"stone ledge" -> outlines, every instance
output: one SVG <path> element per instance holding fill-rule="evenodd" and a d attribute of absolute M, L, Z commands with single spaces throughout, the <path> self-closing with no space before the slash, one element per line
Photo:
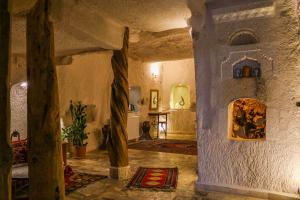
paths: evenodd
<path fill-rule="evenodd" d="M 230 185 L 213 185 L 203 184 L 196 182 L 195 186 L 195 190 L 198 192 L 217 192 L 233 194 L 248 196 L 265 199 L 276 200 L 299 200 L 300 196 L 296 194 L 280 193 L 267 191 L 265 190 L 260 190 L 252 189 L 241 187 Z"/>

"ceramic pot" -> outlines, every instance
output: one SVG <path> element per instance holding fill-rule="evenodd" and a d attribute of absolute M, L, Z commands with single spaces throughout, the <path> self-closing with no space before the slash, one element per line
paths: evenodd
<path fill-rule="evenodd" d="M 251 77 L 251 67 L 247 66 L 244 66 L 243 71 L 243 77 Z"/>
<path fill-rule="evenodd" d="M 142 127 L 142 132 L 143 132 L 141 137 L 139 138 L 142 140 L 152 140 L 152 139 L 149 132 L 151 127 L 150 122 L 151 121 L 144 121 Z"/>
<path fill-rule="evenodd" d="M 81 158 L 85 158 L 86 154 L 86 145 L 79 147 L 78 146 L 74 146 L 74 157 Z"/>

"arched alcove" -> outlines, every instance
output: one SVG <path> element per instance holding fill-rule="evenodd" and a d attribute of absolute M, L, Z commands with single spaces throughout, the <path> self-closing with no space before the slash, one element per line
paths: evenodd
<path fill-rule="evenodd" d="M 177 85 L 173 85 L 171 92 L 170 101 L 170 108 L 173 109 L 189 109 L 190 107 L 190 89 L 188 85 L 180 84 L 175 84 Z"/>
<path fill-rule="evenodd" d="M 259 40 L 258 38 L 253 31 L 249 30 L 241 30 L 232 34 L 229 39 L 229 44 L 232 46 L 247 45 L 251 44 L 255 44 L 259 42 Z"/>
<path fill-rule="evenodd" d="M 228 109 L 228 138 L 232 140 L 246 141 L 249 140 L 264 140 L 266 137 L 266 105 L 256 99 L 250 98 L 241 98 L 233 101 L 229 104 Z"/>
<path fill-rule="evenodd" d="M 233 78 L 238 79 L 243 78 L 260 77 L 261 75 L 261 67 L 260 63 L 256 60 L 249 58 L 245 58 L 233 64 Z"/>

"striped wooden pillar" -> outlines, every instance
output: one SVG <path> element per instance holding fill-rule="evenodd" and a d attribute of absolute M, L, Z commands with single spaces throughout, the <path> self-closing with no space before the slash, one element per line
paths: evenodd
<path fill-rule="evenodd" d="M 128 162 L 128 158 L 127 127 L 127 121 L 129 98 L 128 71 L 128 53 L 129 33 L 129 29 L 126 27 L 124 35 L 123 46 L 121 50 L 114 50 L 112 59 L 111 61 L 114 74 L 114 80 L 112 85 L 111 104 L 111 132 L 109 136 L 108 143 L 108 147 L 109 155 L 111 166 L 111 178 L 125 178 L 126 174 L 120 171 L 127 171 Z"/>

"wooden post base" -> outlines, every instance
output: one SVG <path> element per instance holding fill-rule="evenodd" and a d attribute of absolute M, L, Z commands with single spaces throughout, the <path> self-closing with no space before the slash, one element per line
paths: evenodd
<path fill-rule="evenodd" d="M 130 178 L 130 166 L 126 166 L 124 167 L 110 167 L 110 178 L 115 179 L 122 180 Z"/>

